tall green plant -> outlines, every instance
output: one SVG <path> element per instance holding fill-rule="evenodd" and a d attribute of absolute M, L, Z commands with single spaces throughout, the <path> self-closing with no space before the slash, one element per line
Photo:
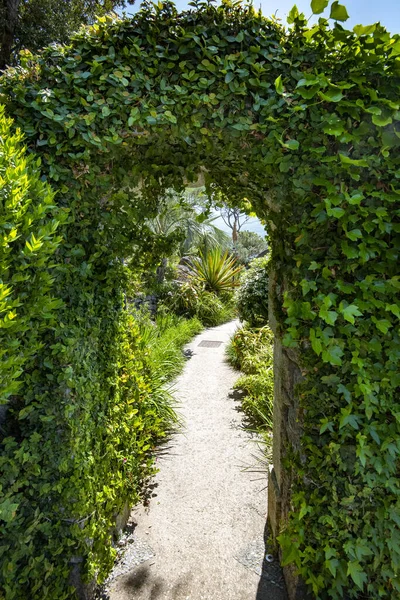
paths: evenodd
<path fill-rule="evenodd" d="M 261 327 L 267 323 L 269 318 L 268 311 L 268 291 L 269 281 L 268 268 L 269 258 L 263 257 L 252 261 L 251 262 L 248 269 L 243 271 L 240 278 L 240 283 L 235 296 L 239 317 L 242 321 L 246 321 L 251 327 Z"/>
<path fill-rule="evenodd" d="M 192 278 L 205 286 L 205 289 L 219 294 L 231 291 L 239 285 L 239 275 L 243 267 L 237 263 L 236 259 L 229 255 L 228 251 L 223 252 L 218 247 L 211 250 L 207 254 L 202 254 L 198 257 L 193 258 L 190 268 L 190 274 Z"/>
<path fill-rule="evenodd" d="M 2 342 L 0 348 L 0 405 L 8 405 L 10 398 L 17 396 L 29 369 L 33 368 L 36 356 L 43 344 L 41 334 L 53 327 L 57 312 L 63 303 L 54 295 L 54 255 L 62 239 L 57 233 L 60 223 L 66 220 L 67 211 L 56 207 L 54 193 L 49 186 L 41 181 L 39 169 L 40 159 L 28 155 L 23 145 L 23 136 L 20 130 L 12 132 L 12 120 L 4 115 L 4 107 L 0 107 L 0 261 L 1 268 L 0 291 L 0 326 L 2 333 Z"/>
<path fill-rule="evenodd" d="M 246 326 L 237 330 L 232 337 L 227 348 L 228 361 L 237 369 L 241 370 L 243 374 L 235 383 L 234 388 L 242 390 L 244 394 L 241 400 L 244 412 L 248 415 L 250 422 L 264 437 L 266 441 L 270 442 L 270 433 L 272 426 L 273 398 L 274 389 L 273 366 L 273 354 L 274 336 L 268 325 L 258 329 L 252 329 Z"/>

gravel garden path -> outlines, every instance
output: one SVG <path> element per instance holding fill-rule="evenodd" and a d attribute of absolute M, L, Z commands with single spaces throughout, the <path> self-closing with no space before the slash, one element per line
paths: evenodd
<path fill-rule="evenodd" d="M 191 356 L 176 383 L 175 396 L 180 404 L 179 411 L 185 421 L 181 433 L 175 435 L 158 460 L 159 472 L 154 481 L 152 497 L 148 507 L 138 507 L 132 513 L 127 535 L 123 541 L 123 553 L 108 582 L 103 598 L 116 600 L 287 600 L 281 571 L 276 560 L 266 561 L 265 532 L 267 492 L 267 475 L 257 467 L 258 446 L 254 437 L 243 429 L 243 415 L 239 410 L 239 403 L 232 395 L 232 387 L 238 375 L 226 362 L 224 356 L 226 344 L 237 326 L 236 321 L 203 332 L 189 344 L 187 353 Z"/>

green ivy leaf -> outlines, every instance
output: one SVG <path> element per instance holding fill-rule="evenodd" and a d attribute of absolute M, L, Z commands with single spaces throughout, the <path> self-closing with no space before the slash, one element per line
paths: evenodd
<path fill-rule="evenodd" d="M 351 413 L 351 407 L 350 407 L 346 409 L 342 409 L 342 415 L 339 422 L 339 429 L 341 429 L 346 426 L 349 425 L 355 430 L 359 430 L 359 427 L 358 420 L 357 416 Z"/>
<path fill-rule="evenodd" d="M 291 545 L 285 548 L 284 548 L 281 565 L 284 566 L 294 562 L 296 563 L 299 559 L 299 551 L 296 545 L 295 544 L 291 544 Z"/>
<path fill-rule="evenodd" d="M 375 24 L 367 26 L 357 25 L 352 30 L 359 36 L 365 35 L 369 35 L 374 32 L 376 28 Z"/>
<path fill-rule="evenodd" d="M 346 238 L 347 236 L 350 240 L 355 241 L 358 239 L 362 238 L 362 232 L 359 230 L 361 229 L 356 229 L 346 232 Z"/>
<path fill-rule="evenodd" d="M 0 503 L 0 519 L 6 523 L 10 522 L 15 518 L 17 509 L 18 509 L 19 503 L 13 503 L 8 497 Z"/>
<path fill-rule="evenodd" d="M 323 127 L 323 132 L 329 135 L 333 135 L 337 137 L 341 136 L 344 132 L 345 131 L 344 127 L 342 123 L 339 123 L 335 124 L 329 124 Z"/>
<path fill-rule="evenodd" d="M 324 362 L 330 363 L 336 366 L 340 366 L 342 363 L 341 357 L 344 355 L 343 351 L 338 345 L 333 345 L 323 350 L 322 354 L 322 358 Z"/>
<path fill-rule="evenodd" d="M 385 306 L 385 310 L 388 311 L 392 312 L 396 317 L 400 319 L 400 306 L 397 304 L 388 304 Z"/>
<path fill-rule="evenodd" d="M 328 420 L 327 418 L 326 418 L 321 421 L 322 423 L 322 424 L 320 428 L 320 434 L 321 434 L 328 430 L 332 432 L 333 432 L 333 422 Z"/>
<path fill-rule="evenodd" d="M 364 159 L 353 159 L 341 153 L 339 153 L 339 155 L 340 159 L 343 164 L 348 164 L 361 167 L 368 167 L 368 162 Z"/>
<path fill-rule="evenodd" d="M 372 122 L 376 125 L 380 127 L 385 127 L 388 125 L 392 123 L 392 118 L 393 117 L 389 116 L 386 117 L 375 114 L 372 117 Z"/>
<path fill-rule="evenodd" d="M 362 567 L 358 561 L 352 561 L 348 563 L 347 575 L 350 575 L 352 579 L 358 588 L 362 590 L 367 582 L 367 575 Z"/>
<path fill-rule="evenodd" d="M 349 17 L 346 7 L 338 2 L 339 1 L 336 1 L 332 3 L 331 9 L 330 18 L 339 21 L 346 21 Z"/>
<path fill-rule="evenodd" d="M 329 102 L 336 102 L 334 103 L 340 102 L 343 98 L 344 97 L 341 91 L 339 90 L 327 90 L 319 93 L 320 97 L 325 100 Z"/>
<path fill-rule="evenodd" d="M 345 320 L 353 324 L 354 324 L 355 320 L 354 317 L 357 316 L 362 316 L 363 314 L 356 305 L 352 304 L 341 309 L 339 305 L 339 307 Z"/>
<path fill-rule="evenodd" d="M 385 334 L 388 332 L 392 325 L 390 321 L 386 319 L 379 319 L 373 318 L 373 322 L 374 321 L 376 326 L 381 332 Z"/>
<path fill-rule="evenodd" d="M 276 92 L 280 95 L 282 95 L 284 91 L 284 89 L 282 81 L 282 77 L 280 74 L 275 80 L 275 86 Z"/>
<path fill-rule="evenodd" d="M 323 319 L 324 321 L 330 325 L 334 325 L 338 317 L 338 312 L 329 310 L 324 306 L 320 309 L 319 313 L 319 317 Z"/>
<path fill-rule="evenodd" d="M 346 211 L 343 208 L 339 207 L 335 207 L 333 208 L 328 208 L 327 211 L 328 216 L 332 216 L 339 219 L 340 218 L 345 215 Z"/>
<path fill-rule="evenodd" d="M 314 329 L 310 329 L 310 340 L 312 348 L 314 351 L 318 356 L 321 354 L 322 350 L 322 343 L 320 338 L 316 336 L 316 334 Z"/>
<path fill-rule="evenodd" d="M 311 3 L 311 7 L 313 14 L 321 14 L 329 4 L 329 0 L 312 0 Z"/>
<path fill-rule="evenodd" d="M 283 146 L 291 150 L 297 150 L 299 147 L 299 142 L 296 140 L 293 139 L 289 140 L 285 143 L 284 142 Z"/>
<path fill-rule="evenodd" d="M 294 22 L 299 15 L 299 13 L 298 9 L 296 5 L 294 5 L 290 11 L 288 15 L 287 20 L 288 24 L 290 24 L 294 23 Z"/>

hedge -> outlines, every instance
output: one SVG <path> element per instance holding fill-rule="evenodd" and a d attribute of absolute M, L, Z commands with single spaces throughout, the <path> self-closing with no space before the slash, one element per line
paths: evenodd
<path fill-rule="evenodd" d="M 1 245 L 0 318 L 2 336 L 0 371 L 1 375 L 0 536 L 0 597 L 7 599 L 64 599 L 76 597 L 70 578 L 73 565 L 79 565 L 84 580 L 103 579 L 111 567 L 115 554 L 111 536 L 117 514 L 139 500 L 149 477 L 155 472 L 154 449 L 168 429 L 171 420 L 153 400 L 159 382 L 153 382 L 151 365 L 143 349 L 138 324 L 122 309 L 123 299 L 103 274 L 97 273 L 100 286 L 86 285 L 82 265 L 76 277 L 64 267 L 73 261 L 59 256 L 68 246 L 57 230 L 65 235 L 69 210 L 56 205 L 55 193 L 39 177 L 40 158 L 26 152 L 20 131 L 12 132 L 12 122 L 0 108 L 0 157 Z M 124 279 L 123 269 L 119 263 L 113 267 L 113 275 Z M 80 294 L 74 293 L 73 282 L 80 281 Z M 82 256 L 80 250 L 73 246 L 71 255 Z M 60 281 L 66 288 L 60 299 Z"/>

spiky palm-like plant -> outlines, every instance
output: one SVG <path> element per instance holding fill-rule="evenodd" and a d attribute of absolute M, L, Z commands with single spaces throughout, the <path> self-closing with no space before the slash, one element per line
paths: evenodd
<path fill-rule="evenodd" d="M 193 279 L 203 284 L 205 289 L 213 292 L 217 294 L 230 291 L 235 287 L 239 285 L 239 275 L 243 267 L 237 263 L 236 259 L 228 253 L 228 251 L 223 252 L 217 247 L 193 259 L 190 269 L 190 274 Z"/>

